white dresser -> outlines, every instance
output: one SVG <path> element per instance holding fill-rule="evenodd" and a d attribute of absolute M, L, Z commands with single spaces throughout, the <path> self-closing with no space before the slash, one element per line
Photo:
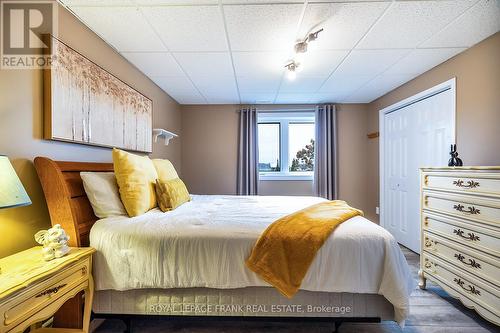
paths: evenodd
<path fill-rule="evenodd" d="M 460 167 L 456 168 L 421 168 L 421 235 L 422 245 L 419 287 L 425 289 L 426 278 L 436 283 L 451 295 L 458 298 L 469 308 L 474 308 L 481 316 L 500 326 L 500 167 Z"/>

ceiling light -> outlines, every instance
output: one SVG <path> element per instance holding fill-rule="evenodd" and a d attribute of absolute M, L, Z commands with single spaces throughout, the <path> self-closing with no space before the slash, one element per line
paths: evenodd
<path fill-rule="evenodd" d="M 296 54 L 302 54 L 306 52 L 307 50 L 307 41 L 304 41 L 296 43 L 294 49 Z"/>
<path fill-rule="evenodd" d="M 319 34 L 319 33 L 323 31 L 323 29 L 320 29 L 315 32 L 309 34 L 307 38 L 308 43 L 309 42 L 313 42 L 314 41 L 318 38 Z"/>
<path fill-rule="evenodd" d="M 288 73 L 287 76 L 289 80 L 294 80 L 296 77 L 296 72 L 299 66 L 299 64 L 292 60 L 291 62 L 284 66 L 288 69 Z"/>
<path fill-rule="evenodd" d="M 308 34 L 306 38 L 301 41 L 297 42 L 294 47 L 295 54 L 292 60 L 288 62 L 285 66 L 288 70 L 287 76 L 289 80 L 294 80 L 296 77 L 296 73 L 302 69 L 304 61 L 305 55 L 308 49 L 309 43 L 315 41 L 318 37 L 319 33 L 323 31 L 323 28 Z"/>

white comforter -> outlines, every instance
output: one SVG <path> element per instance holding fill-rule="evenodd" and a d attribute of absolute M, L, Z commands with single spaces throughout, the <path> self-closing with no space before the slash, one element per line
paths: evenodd
<path fill-rule="evenodd" d="M 270 286 L 247 268 L 244 263 L 257 239 L 267 226 L 280 217 L 324 200 L 316 197 L 226 196 L 212 196 L 192 195 L 193 200 L 170 212 L 162 213 L 158 208 L 136 218 L 115 217 L 98 220 L 92 228 L 90 235 L 90 245 L 97 249 L 94 261 L 94 277 L 97 290 L 113 289 L 122 290 L 145 288 L 185 288 L 192 287 L 225 288 L 238 288 L 252 286 Z M 392 235 L 378 225 L 358 216 L 343 223 L 334 231 L 319 251 L 302 283 L 301 289 L 310 291 L 364 293 L 372 293 L 384 295 L 395 307 L 397 321 L 401 322 L 407 316 L 409 307 L 409 296 L 414 286 L 414 282 L 404 256 Z"/>

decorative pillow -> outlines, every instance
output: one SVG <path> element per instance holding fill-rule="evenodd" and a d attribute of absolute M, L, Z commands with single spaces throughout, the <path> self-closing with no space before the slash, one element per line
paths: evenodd
<path fill-rule="evenodd" d="M 81 172 L 80 175 L 82 179 L 84 188 L 91 205 L 96 216 L 102 219 L 107 217 L 119 215 L 128 215 L 121 201 L 117 181 L 113 172 Z"/>
<path fill-rule="evenodd" d="M 113 159 L 115 175 L 118 183 L 121 200 L 129 216 L 132 217 L 140 215 L 157 206 L 154 184 L 157 178 L 157 173 L 152 161 L 146 156 L 135 155 L 118 149 L 113 149 Z"/>
<path fill-rule="evenodd" d="M 174 167 L 170 161 L 166 159 L 152 159 L 153 163 L 157 172 L 160 182 L 164 182 L 175 179 L 179 178 L 179 177 Z"/>
<path fill-rule="evenodd" d="M 156 185 L 156 191 L 159 205 L 160 209 L 164 212 L 169 211 L 175 209 L 179 206 L 191 200 L 189 193 L 184 183 L 180 178 L 178 178 L 164 182 L 157 180 Z"/>

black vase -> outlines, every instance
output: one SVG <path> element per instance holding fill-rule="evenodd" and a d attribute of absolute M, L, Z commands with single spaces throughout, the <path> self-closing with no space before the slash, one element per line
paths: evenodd
<path fill-rule="evenodd" d="M 463 162 L 462 161 L 458 156 L 457 147 L 456 149 L 456 144 L 452 144 L 451 146 L 451 150 L 450 152 L 451 158 L 449 159 L 448 166 L 453 167 L 459 166 L 463 166 Z"/>

